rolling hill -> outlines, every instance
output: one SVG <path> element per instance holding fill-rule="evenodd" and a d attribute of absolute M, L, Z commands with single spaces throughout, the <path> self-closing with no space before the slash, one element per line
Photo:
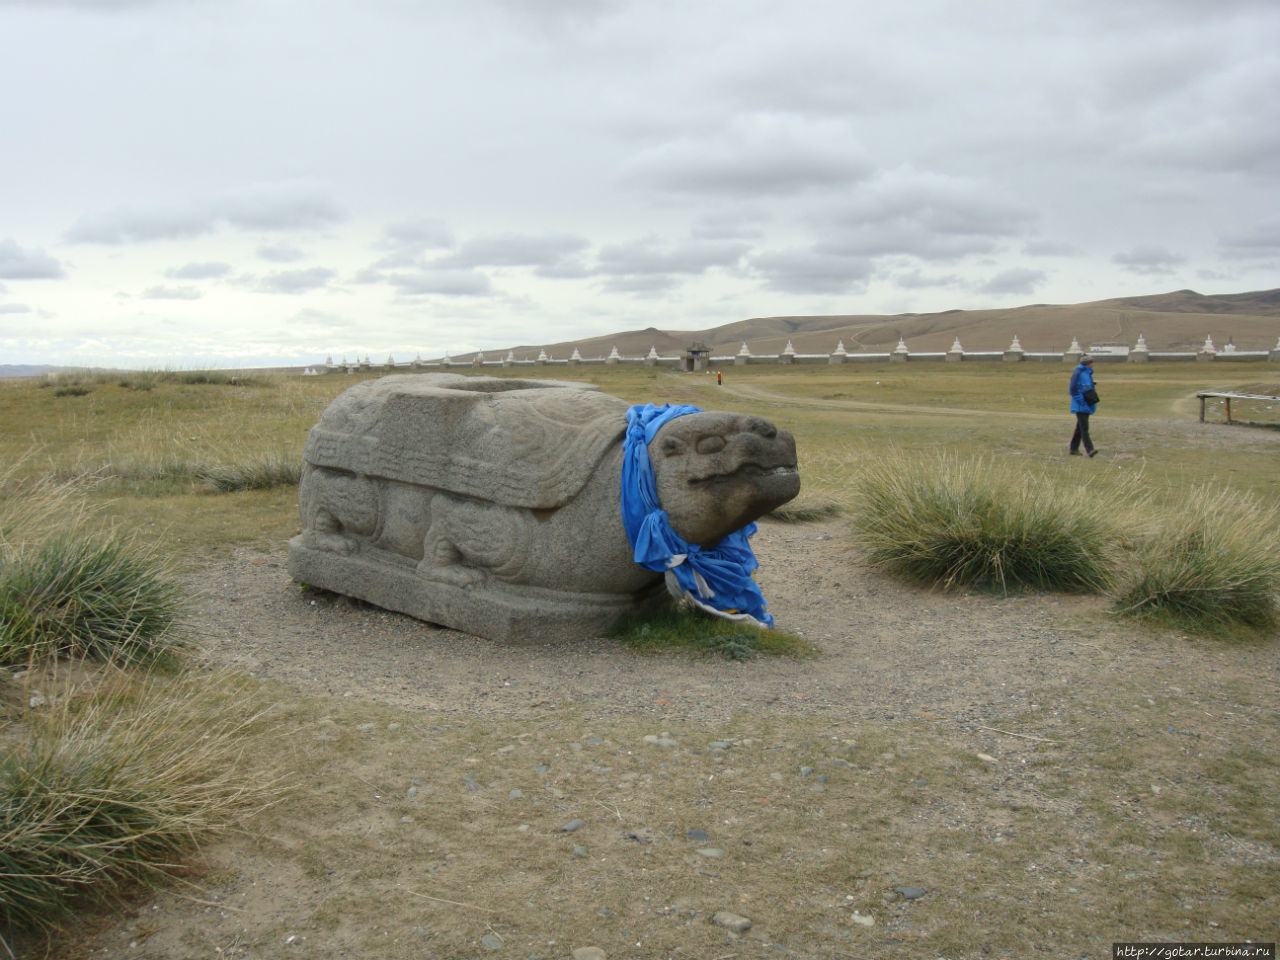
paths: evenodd
<path fill-rule="evenodd" d="M 1198 349 L 1209 334 L 1219 349 L 1230 341 L 1240 350 L 1265 350 L 1275 347 L 1280 336 L 1280 289 L 1245 293 L 1205 295 L 1189 290 L 1068 305 L 1038 304 L 995 310 L 951 310 L 931 314 L 788 316 L 751 318 L 708 329 L 640 329 L 560 343 L 512 345 L 516 358 L 531 358 L 544 348 L 552 358 L 566 358 L 576 346 L 584 358 L 607 356 L 614 346 L 625 356 L 644 355 L 652 345 L 662 355 L 676 354 L 695 342 L 706 343 L 714 355 L 735 355 L 745 341 L 756 354 L 778 354 L 789 340 L 798 353 L 828 353 L 841 341 L 849 352 L 890 352 L 902 336 L 913 352 L 947 351 L 957 337 L 967 351 L 1003 350 L 1016 335 L 1027 352 L 1063 351 L 1077 337 L 1082 346 L 1104 342 L 1134 343 L 1141 333 L 1152 351 L 1186 351 Z M 507 354 L 505 349 L 486 353 L 488 359 Z"/>

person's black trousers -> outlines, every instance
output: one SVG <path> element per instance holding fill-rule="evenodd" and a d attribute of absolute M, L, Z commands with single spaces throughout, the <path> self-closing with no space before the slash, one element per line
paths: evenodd
<path fill-rule="evenodd" d="M 1082 443 L 1086 451 L 1093 451 L 1093 446 L 1089 432 L 1089 422 L 1090 414 L 1086 412 L 1077 412 L 1076 417 L 1076 427 L 1070 442 L 1069 451 L 1074 454 L 1078 452 Z"/>

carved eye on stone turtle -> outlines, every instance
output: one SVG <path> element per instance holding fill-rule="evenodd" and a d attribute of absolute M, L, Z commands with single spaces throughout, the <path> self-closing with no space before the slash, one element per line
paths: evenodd
<path fill-rule="evenodd" d="M 668 457 L 681 455 L 684 451 L 685 445 L 683 441 L 675 437 L 664 437 L 661 446 L 661 451 L 664 456 Z"/>
<path fill-rule="evenodd" d="M 707 435 L 698 439 L 696 445 L 696 449 L 699 454 L 708 455 L 717 453 L 723 450 L 726 445 L 726 441 L 724 437 L 719 435 Z"/>

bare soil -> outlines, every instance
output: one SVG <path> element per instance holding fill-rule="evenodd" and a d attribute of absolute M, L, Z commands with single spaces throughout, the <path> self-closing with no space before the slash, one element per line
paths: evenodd
<path fill-rule="evenodd" d="M 929 593 L 898 584 L 858 563 L 842 520 L 795 525 L 764 521 L 753 543 L 761 565 L 759 580 L 779 627 L 802 635 L 822 649 L 814 660 L 640 655 L 609 640 L 518 646 L 493 643 L 330 595 L 303 591 L 287 575 L 285 552 L 241 552 L 193 577 L 197 633 L 209 666 L 243 671 L 319 702 L 338 738 L 355 735 L 340 713 L 349 706 L 368 715 L 348 774 L 309 775 L 309 823 L 276 824 L 211 848 L 195 881 L 133 905 L 64 955 L 79 957 L 572 957 L 572 950 L 597 944 L 607 957 L 1100 956 L 1113 939 L 1271 939 L 1275 893 L 1259 894 L 1259 907 L 1235 903 L 1238 892 L 1219 890 L 1178 929 L 1137 929 L 1143 906 L 1118 906 L 1101 863 L 1088 862 L 1090 811 L 1037 780 L 1088 761 L 1091 744 L 1073 741 L 1069 716 L 1026 725 L 1025 717 L 1103 685 L 1118 691 L 1105 719 L 1127 729 L 1135 691 L 1218 709 L 1224 699 L 1235 705 L 1229 736 L 1274 738 L 1274 718 L 1251 710 L 1249 690 L 1277 683 L 1276 645 L 1222 646 L 1117 622 L 1096 598 Z M 828 833 L 861 828 L 825 811 L 820 794 L 767 792 L 796 778 L 795 764 L 842 762 L 776 734 L 785 755 L 758 754 L 759 778 L 715 800 L 706 792 L 723 770 L 704 742 L 683 755 L 702 787 L 674 786 L 677 762 L 646 765 L 636 731 L 709 740 L 738 731 L 734 749 L 750 750 L 741 725 L 764 717 L 799 718 L 846 751 L 871 728 L 889 731 L 888 750 L 865 762 L 873 811 L 943 774 L 890 772 L 937 730 L 937 759 L 963 787 L 910 814 L 885 812 L 879 846 Z M 434 736 L 438 755 L 486 780 L 487 792 L 440 794 L 440 815 L 466 821 L 461 837 L 411 843 L 393 838 L 426 815 L 403 800 L 416 789 L 409 753 Z M 703 824 L 711 835 L 747 831 L 727 858 L 757 856 L 736 875 L 724 859 L 712 870 L 687 850 L 668 863 L 654 857 L 684 842 L 687 824 Z M 551 883 L 509 877 L 526 848 L 496 848 L 482 834 L 528 828 L 566 864 L 590 863 L 580 878 L 569 866 L 525 866 Z M 1272 846 L 1220 839 L 1213 849 L 1227 871 L 1248 866 L 1276 877 L 1280 859 Z M 964 846 L 974 836 L 988 846 L 997 877 L 981 880 L 981 857 L 944 870 L 946 842 Z M 910 903 L 893 890 L 924 875 L 955 890 L 955 901 Z M 584 752 L 603 751 L 573 777 L 531 786 L 538 752 L 554 770 Z M 1046 835 L 1027 834 L 1025 854 L 1004 851 L 1016 831 L 1011 808 L 1049 819 Z M 512 783 L 549 804 L 540 813 L 501 814 Z M 1079 914 L 1092 911 L 1111 922 L 1082 949 Z M 751 929 L 735 934 L 712 916 L 726 906 L 755 920 Z M 557 743 L 555 725 L 566 710 L 586 718 L 572 728 L 576 743 Z M 979 901 L 990 895 L 1017 905 L 982 921 Z M 1036 953 L 1010 946 L 1047 933 L 1060 939 Z M 831 854 L 860 844 L 857 864 L 828 864 Z M 1053 744 L 1052 772 L 1031 774 L 1046 743 Z M 570 835 L 559 825 L 580 813 L 590 826 Z M 403 859 L 392 878 L 369 858 Z M 366 797 L 356 804 L 336 783 L 343 777 Z M 532 834 L 511 832 L 501 844 L 523 845 Z M 391 711 L 417 732 L 409 743 Z M 986 761 L 1006 771 L 989 783 Z M 713 892 L 735 875 L 733 894 Z M 316 747 L 304 731 L 298 750 Z M 810 823 L 820 835 L 799 840 Z"/>
<path fill-rule="evenodd" d="M 757 576 L 779 628 L 801 635 L 823 650 L 817 662 L 763 657 L 748 662 L 639 655 L 609 640 L 539 645 L 502 645 L 334 596 L 302 592 L 288 578 L 285 554 L 240 554 L 202 576 L 196 614 L 199 636 L 211 662 L 277 681 L 308 694 L 356 698 L 414 710 L 457 712 L 469 717 L 530 715 L 557 703 L 588 704 L 597 715 L 629 715 L 646 711 L 697 721 L 720 721 L 764 703 L 788 712 L 885 719 L 923 708 L 956 719 L 982 719 L 1010 713 L 1046 687 L 1071 687 L 1104 670 L 1150 675 L 1175 661 L 1168 642 L 1152 638 L 1115 647 L 1092 636 L 1107 625 L 1100 600 L 1049 595 L 1002 598 L 984 594 L 933 594 L 905 587 L 858 564 L 841 521 L 793 525 L 763 521 L 752 543 L 762 568 Z"/>

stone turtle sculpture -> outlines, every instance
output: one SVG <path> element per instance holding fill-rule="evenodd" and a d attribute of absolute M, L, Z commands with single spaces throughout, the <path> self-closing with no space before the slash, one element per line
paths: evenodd
<path fill-rule="evenodd" d="M 489 639 L 537 641 L 598 635 L 624 615 L 644 613 L 664 598 L 663 573 L 637 564 L 620 513 L 620 478 L 630 405 L 584 383 L 441 374 L 409 374 L 361 382 L 332 401 L 307 437 L 299 498 L 302 532 L 289 543 L 289 573 L 299 581 Z M 687 542 L 708 549 L 763 514 L 793 498 L 799 490 L 794 439 L 762 418 L 723 412 L 698 412 L 662 424 L 649 446 L 657 495 L 673 529 Z"/>

